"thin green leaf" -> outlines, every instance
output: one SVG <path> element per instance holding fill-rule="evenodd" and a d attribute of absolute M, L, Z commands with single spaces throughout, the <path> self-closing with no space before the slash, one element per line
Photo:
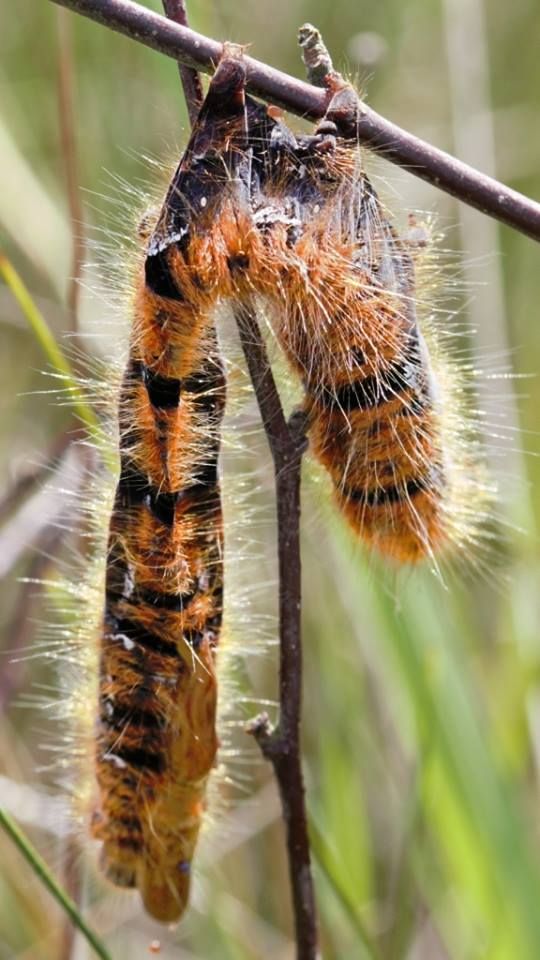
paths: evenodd
<path fill-rule="evenodd" d="M 309 829 L 312 852 L 317 863 L 342 906 L 350 921 L 364 949 L 366 956 L 370 960 L 383 960 L 375 943 L 366 929 L 355 904 L 351 898 L 349 891 L 343 883 L 333 855 L 326 841 L 323 833 L 315 823 L 312 815 L 310 813 L 310 825 Z"/>
<path fill-rule="evenodd" d="M 93 949 L 97 956 L 104 960 L 112 960 L 110 955 L 93 931 L 89 928 L 78 910 L 77 906 L 55 880 L 44 861 L 7 812 L 0 808 L 0 825 L 17 847 L 36 875 L 60 905 Z"/>
<path fill-rule="evenodd" d="M 0 254 L 0 274 L 11 291 L 34 334 L 50 363 L 61 375 L 72 398 L 75 410 L 80 419 L 93 434 L 99 434 L 101 428 L 98 420 L 89 404 L 85 400 L 77 383 L 72 367 L 59 346 L 45 319 L 35 303 L 30 293 L 12 264 L 4 255 Z"/>

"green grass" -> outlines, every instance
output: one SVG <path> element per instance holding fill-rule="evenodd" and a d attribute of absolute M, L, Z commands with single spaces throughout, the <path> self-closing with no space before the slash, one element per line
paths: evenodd
<path fill-rule="evenodd" d="M 79 909 L 53 877 L 47 865 L 11 817 L 4 811 L 0 809 L 0 826 L 18 849 L 37 878 L 57 901 L 64 912 L 75 927 L 79 930 L 93 950 L 95 954 L 103 960 L 111 960 L 110 955 L 93 931 L 86 923 Z"/>
<path fill-rule="evenodd" d="M 540 733 L 539 552 L 537 539 L 540 469 L 537 457 L 524 457 L 525 480 L 508 489 L 505 477 L 524 465 L 509 451 L 499 460 L 504 513 L 524 529 L 509 531 L 485 580 L 464 572 L 443 585 L 428 572 L 395 575 L 366 559 L 324 503 L 323 490 L 308 482 L 304 499 L 304 638 L 306 662 L 303 741 L 324 960 L 537 960 L 540 955 L 540 896 L 539 797 Z M 46 364 L 60 372 L 84 422 L 95 431 L 96 421 L 69 370 L 67 291 L 70 273 L 67 204 L 57 115 L 56 9 L 23 0 L 3 30 L 0 121 L 7 183 L 17 184 L 16 201 L 7 187 L 0 195 L 4 283 L 0 290 L 3 349 L 0 356 L 0 463 L 5 493 L 31 464 L 48 457 L 66 424 L 66 414 L 38 393 L 59 384 L 39 372 Z M 94 851 L 81 841 L 82 905 L 73 907 L 115 960 L 146 956 L 149 942 L 160 938 L 162 959 L 290 960 L 292 927 L 280 820 L 258 827 L 255 806 L 238 827 L 230 810 L 210 829 L 199 858 L 193 907 L 177 931 L 161 930 L 144 918 L 137 904 L 97 882 Z M 445 21 L 439 3 L 366 3 L 278 2 L 276 6 L 190 3 L 195 29 L 251 44 L 252 54 L 299 75 L 295 30 L 307 18 L 321 27 L 331 51 L 366 79 L 370 103 L 393 120 L 449 149 L 453 142 Z M 87 236 L 109 218 L 114 176 L 133 184 L 157 177 L 136 158 L 141 154 L 172 159 L 186 123 L 175 64 L 93 24 L 73 20 L 78 180 L 83 190 Z M 0 741 L 5 777 L 37 790 L 38 805 L 9 809 L 35 844 L 34 870 L 8 837 L 0 834 L 0 960 L 59 960 L 66 913 L 51 901 L 50 890 L 62 869 L 45 813 L 51 780 L 43 711 L 36 703 L 21 711 L 17 703 L 36 694 L 57 695 L 49 660 L 38 656 L 21 663 L 6 651 L 1 673 L 14 679 Z M 517 381 L 519 434 L 510 445 L 538 454 L 539 364 L 540 358 L 538 249 L 531 241 L 503 228 L 471 266 L 475 289 L 456 295 L 465 314 L 474 296 L 483 338 L 502 351 L 489 296 L 497 283 L 503 291 L 502 325 L 514 371 L 529 378 Z M 485 7 L 497 171 L 511 186 L 540 195 L 538 112 L 540 69 L 531 41 L 537 23 L 533 5 L 517 0 L 510 16 L 503 0 Z M 0 588 L 2 649 L 12 651 L 20 640 L 20 576 L 27 576 L 37 548 L 25 527 L 28 551 Z M 118 350 L 109 309 L 82 286 L 79 322 L 90 356 L 106 357 Z M 256 529 L 260 559 L 242 568 L 248 584 L 260 584 L 255 606 L 264 619 L 276 612 L 270 582 L 275 573 L 271 524 Z M 457 223 L 458 206 L 418 181 L 384 167 L 391 201 L 395 181 L 407 207 L 422 206 L 438 211 L 444 225 Z M 241 684 L 244 695 L 271 699 L 277 690 L 275 649 L 260 657 L 246 655 Z M 349 38 L 366 30 L 379 35 L 387 54 L 374 66 L 355 63 Z M 270 774 L 261 760 L 245 765 L 231 761 L 233 777 L 248 775 L 230 795 L 255 794 Z M 36 601 L 24 620 L 24 649 L 35 644 L 48 611 Z M 262 478 L 258 502 L 269 502 L 263 444 L 242 465 Z M 450 228 L 447 241 L 457 255 L 474 248 L 476 215 L 462 235 Z M 249 618 L 239 630 L 238 647 L 248 647 L 259 628 Z M 119 207 L 112 228 L 127 232 L 133 220 L 132 211 Z M 62 558 L 68 565 L 80 542 L 66 530 Z M 245 754 L 253 747 L 239 729 L 234 740 Z M 17 519 L 20 502 L 15 499 L 7 522 Z M 92 956 L 82 938 L 76 957 Z"/>

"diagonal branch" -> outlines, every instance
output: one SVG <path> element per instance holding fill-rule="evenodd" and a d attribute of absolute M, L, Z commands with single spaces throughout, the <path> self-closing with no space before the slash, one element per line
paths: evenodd
<path fill-rule="evenodd" d="M 345 135 L 357 138 L 387 159 L 471 206 L 540 242 L 540 204 L 528 198 L 409 133 L 382 117 L 364 103 L 359 100 Z M 129 0 L 52 0 L 60 5 L 67 7 L 197 70 L 210 74 L 222 54 L 222 44 L 193 31 Z M 295 114 L 315 120 L 324 116 L 328 98 L 326 92 L 251 58 L 246 56 L 247 84 L 251 92 Z"/>

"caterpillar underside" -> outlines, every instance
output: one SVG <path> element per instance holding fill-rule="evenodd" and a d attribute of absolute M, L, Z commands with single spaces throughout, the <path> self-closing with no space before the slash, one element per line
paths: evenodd
<path fill-rule="evenodd" d="M 148 911 L 163 922 L 178 919 L 186 904 L 191 863 L 204 805 L 205 785 L 217 751 L 215 658 L 223 605 L 222 526 L 218 473 L 219 435 L 226 386 L 211 314 L 220 300 L 250 301 L 259 296 L 272 304 L 278 341 L 304 384 L 311 450 L 329 472 L 341 510 L 362 539 L 390 557 L 411 563 L 439 553 L 449 541 L 448 504 L 453 467 L 445 450 L 427 350 L 415 314 L 414 264 L 408 248 L 387 220 L 372 185 L 360 166 L 358 148 L 338 135 L 344 90 L 338 90 L 326 117 L 312 136 L 297 137 L 245 93 L 245 70 L 240 58 L 226 57 L 217 68 L 197 125 L 173 179 L 147 248 L 136 297 L 129 361 L 122 385 L 119 410 L 121 470 L 111 519 L 100 674 L 100 707 L 96 753 L 99 798 L 93 820 L 93 835 L 103 841 L 102 862 L 106 874 L 116 885 L 139 888 Z"/>

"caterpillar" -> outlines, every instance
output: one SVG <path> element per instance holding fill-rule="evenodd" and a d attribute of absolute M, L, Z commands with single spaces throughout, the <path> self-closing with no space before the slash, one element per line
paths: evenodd
<path fill-rule="evenodd" d="M 339 137 L 339 122 L 354 110 L 357 95 L 340 81 L 325 117 L 311 138 L 292 140 L 289 132 L 275 131 L 278 141 L 277 210 L 296 210 L 300 234 L 288 259 L 285 301 L 277 323 L 278 338 L 288 358 L 304 381 L 311 451 L 330 474 L 339 507 L 355 533 L 382 554 L 400 562 L 415 563 L 427 557 L 435 558 L 455 535 L 450 525 L 456 505 L 451 488 L 451 473 L 429 353 L 416 316 L 415 267 L 412 252 L 386 217 L 376 192 L 360 163 L 356 144 Z M 274 229 L 273 244 L 288 245 L 282 226 Z"/>
<path fill-rule="evenodd" d="M 147 911 L 159 921 L 173 921 L 181 915 L 188 897 L 191 862 L 204 804 L 205 786 L 217 750 L 215 655 L 221 624 L 223 596 L 223 531 L 218 473 L 219 427 L 225 404 L 225 378 L 210 313 L 221 287 L 209 275 L 204 248 L 208 241 L 209 217 L 200 217 L 200 188 L 214 168 L 234 162 L 225 144 L 219 144 L 199 163 L 197 151 L 213 123 L 219 124 L 219 104 L 209 97 L 198 127 L 180 165 L 148 245 L 136 292 L 129 358 L 119 397 L 120 474 L 110 524 L 107 561 L 105 607 L 99 674 L 99 714 L 95 750 L 98 797 L 92 820 L 92 835 L 102 842 L 101 862 L 105 875 L 119 887 L 138 887 Z M 172 233 L 169 221 L 174 208 L 175 227 Z M 204 117 L 214 111 L 207 125 Z"/>
<path fill-rule="evenodd" d="M 473 515 L 485 494 L 474 444 L 464 442 L 446 416 L 428 349 L 416 315 L 414 244 L 401 239 L 385 213 L 376 192 L 361 164 L 357 144 L 339 136 L 340 124 L 356 110 L 356 93 L 336 75 L 328 79 L 333 95 L 327 113 L 311 137 L 296 138 L 282 124 L 274 127 L 269 145 L 271 160 L 262 210 L 255 211 L 255 219 L 263 217 L 282 291 L 276 322 L 277 337 L 289 361 L 303 381 L 311 451 L 329 473 L 339 507 L 355 534 L 384 556 L 408 565 L 430 558 L 436 565 L 440 555 L 475 537 Z"/>
<path fill-rule="evenodd" d="M 200 115 L 149 238 L 136 292 L 129 358 L 119 399 L 120 475 L 110 522 L 95 759 L 97 796 L 91 832 L 102 843 L 101 862 L 107 878 L 120 887 L 138 887 L 147 911 L 160 921 L 178 920 L 187 903 L 191 865 L 205 801 L 205 788 L 217 751 L 215 662 L 223 605 L 223 541 L 218 464 L 221 422 L 225 401 L 225 380 L 212 312 L 223 299 L 251 303 L 259 296 L 271 304 L 277 340 L 303 384 L 311 450 L 330 475 L 339 507 L 360 539 L 397 561 L 415 563 L 471 536 L 464 493 L 453 477 L 469 491 L 475 490 L 474 463 L 457 464 L 446 440 L 443 411 L 427 348 L 416 316 L 415 264 L 410 245 L 398 236 L 362 166 L 357 145 L 340 135 L 340 124 L 350 105 L 351 88 L 335 78 L 329 110 L 312 135 L 297 136 L 245 92 L 246 74 L 241 55 L 228 47 L 210 84 Z"/>

